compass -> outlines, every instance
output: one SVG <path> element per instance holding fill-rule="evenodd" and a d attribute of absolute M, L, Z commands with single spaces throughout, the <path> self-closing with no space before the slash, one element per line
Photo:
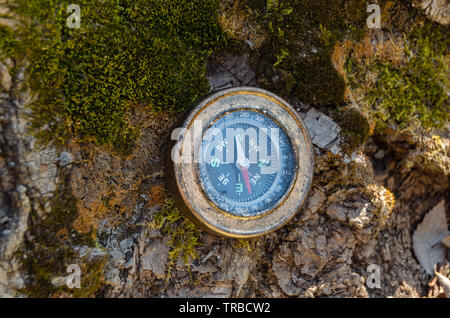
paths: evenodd
<path fill-rule="evenodd" d="M 313 156 L 311 142 L 307 129 L 299 116 L 288 103 L 279 97 L 263 89 L 244 87 L 236 87 L 212 93 L 195 103 L 192 109 L 172 133 L 172 141 L 167 153 L 166 168 L 171 192 L 183 213 L 196 223 L 212 232 L 226 236 L 244 238 L 258 236 L 276 230 L 290 220 L 301 207 L 310 188 L 313 170 Z"/>

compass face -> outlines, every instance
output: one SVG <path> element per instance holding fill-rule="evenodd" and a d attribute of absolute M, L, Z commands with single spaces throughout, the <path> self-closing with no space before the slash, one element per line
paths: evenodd
<path fill-rule="evenodd" d="M 244 238 L 255 237 L 276 230 L 285 224 L 301 209 L 311 185 L 314 163 L 311 140 L 306 127 L 298 113 L 285 101 L 274 94 L 262 89 L 251 87 L 234 87 L 211 93 L 197 101 L 189 113 L 182 120 L 182 126 L 173 130 L 171 137 L 173 142 L 167 153 L 166 167 L 168 186 L 181 211 L 195 223 L 214 233 L 235 238 Z"/>
<path fill-rule="evenodd" d="M 199 165 L 199 178 L 203 191 L 211 202 L 220 209 L 236 217 L 257 217 L 276 207 L 288 192 L 296 173 L 296 159 L 290 141 L 281 127 L 270 117 L 257 111 L 251 110 L 237 110 L 225 114 L 214 121 L 204 133 L 201 146 L 202 159 Z"/>

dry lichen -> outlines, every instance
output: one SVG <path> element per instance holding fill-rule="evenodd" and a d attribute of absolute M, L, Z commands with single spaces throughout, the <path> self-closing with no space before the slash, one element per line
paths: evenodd
<path fill-rule="evenodd" d="M 446 176 L 450 176 L 450 139 L 435 135 L 430 136 L 424 135 L 417 138 L 417 145 L 415 150 L 408 154 L 408 155 L 405 159 L 404 166 L 405 168 L 420 167 L 422 170 L 436 174 L 441 174 Z"/>
<path fill-rule="evenodd" d="M 53 199 L 51 212 L 43 218 L 33 211 L 29 220 L 30 225 L 23 249 L 18 252 L 28 276 L 27 287 L 20 291 L 31 297 L 94 297 L 103 285 L 103 268 L 107 258 L 103 256 L 88 257 L 89 255 L 81 256 L 74 246 L 83 246 L 87 248 L 97 248 L 96 232 L 80 233 L 74 229 L 73 223 L 77 215 L 76 200 L 71 194 L 64 190 L 65 186 L 61 185 L 61 189 Z M 56 277 L 63 277 L 67 275 L 67 266 L 73 264 L 80 266 L 81 274 L 81 288 L 68 288 L 65 284 L 58 286 L 52 285 L 52 279 Z"/>

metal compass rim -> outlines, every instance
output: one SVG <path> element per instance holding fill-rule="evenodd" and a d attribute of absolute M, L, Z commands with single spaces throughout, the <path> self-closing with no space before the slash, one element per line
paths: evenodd
<path fill-rule="evenodd" d="M 199 119 L 203 122 L 213 119 L 225 112 L 235 110 L 239 108 L 246 109 L 254 109 L 265 113 L 270 117 L 276 118 L 278 122 L 286 132 L 294 147 L 296 158 L 298 162 L 296 177 L 284 202 L 269 213 L 257 218 L 240 219 L 231 217 L 225 213 L 218 213 L 217 208 L 203 193 L 198 180 L 198 166 L 193 159 L 191 163 L 174 163 L 172 167 L 179 199 L 184 206 L 188 216 L 196 223 L 215 233 L 230 237 L 241 238 L 246 238 L 258 236 L 274 231 L 288 222 L 301 208 L 310 189 L 314 167 L 314 158 L 311 140 L 306 126 L 295 110 L 285 101 L 271 92 L 262 89 L 251 87 L 235 87 L 211 93 L 197 103 L 182 123 L 182 127 L 186 129 L 192 129 L 195 120 Z M 179 152 L 181 157 L 185 147 L 181 146 Z M 195 156 L 195 149 L 189 155 Z"/>

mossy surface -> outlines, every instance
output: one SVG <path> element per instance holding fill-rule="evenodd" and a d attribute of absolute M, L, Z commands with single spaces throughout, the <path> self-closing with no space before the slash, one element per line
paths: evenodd
<path fill-rule="evenodd" d="M 66 24 L 70 13 L 66 13 L 68 3 L 51 0 L 19 0 L 14 2 L 14 10 L 21 19 L 21 27 L 13 34 L 3 28 L 0 49 L 29 62 L 27 73 L 29 85 L 38 95 L 32 106 L 32 123 L 39 137 L 46 142 L 64 142 L 69 137 L 91 140 L 103 144 L 111 144 L 123 152 L 129 152 L 138 130 L 127 119 L 127 112 L 135 105 L 146 105 L 151 110 L 179 110 L 208 91 L 209 87 L 206 77 L 206 59 L 214 50 L 219 49 L 227 43 L 227 35 L 222 31 L 217 22 L 218 0 L 172 0 L 168 1 L 154 0 L 147 1 L 141 0 L 101 1 L 81 0 L 77 2 L 81 10 L 81 29 L 69 29 Z"/>
<path fill-rule="evenodd" d="M 174 267 L 180 256 L 190 272 L 189 262 L 190 260 L 199 258 L 196 249 L 200 245 L 199 241 L 202 231 L 194 224 L 184 216 L 176 206 L 175 203 L 172 199 L 167 199 L 160 212 L 156 214 L 151 227 L 161 230 L 161 232 L 169 235 L 171 240 L 167 243 L 170 245 L 167 279 L 170 279 L 171 272 Z"/>
<path fill-rule="evenodd" d="M 90 260 L 88 256 L 81 257 L 74 249 L 75 246 L 97 247 L 96 232 L 80 233 L 74 230 L 72 224 L 77 215 L 76 200 L 73 195 L 65 190 L 65 186 L 61 184 L 59 190 L 52 201 L 50 213 L 44 218 L 40 217 L 35 211 L 30 215 L 29 224 L 29 233 L 26 238 L 23 250 L 18 252 L 22 257 L 23 265 L 28 274 L 27 287 L 22 292 L 31 297 L 94 297 L 103 285 L 103 268 L 106 262 L 107 257 L 94 257 Z M 72 264 L 78 265 L 81 271 L 80 288 L 68 288 L 65 283 L 61 286 L 53 286 L 52 278 L 68 276 L 67 267 Z"/>
<path fill-rule="evenodd" d="M 256 245 L 256 240 L 254 239 L 235 239 L 234 243 L 234 247 L 235 247 L 238 249 L 246 250 L 247 252 L 251 252 L 255 249 Z"/>
<path fill-rule="evenodd" d="M 344 147 L 343 150 L 348 153 L 352 152 L 365 143 L 367 139 L 373 131 L 369 120 L 366 115 L 361 112 L 357 107 L 347 106 L 336 109 L 333 113 L 333 116 L 338 123 L 342 130 L 343 134 L 342 134 L 344 142 L 340 145 Z"/>
<path fill-rule="evenodd" d="M 323 1 L 311 0 L 303 1 L 253 0 L 248 3 L 258 15 L 261 24 L 265 26 L 269 35 L 259 53 L 259 74 L 261 83 L 266 87 L 285 97 L 296 97 L 303 102 L 320 105 L 337 105 L 343 103 L 345 87 L 345 82 L 333 66 L 330 58 L 335 42 L 349 36 L 360 38 L 366 30 L 367 6 L 365 1 L 352 0 L 340 1 Z"/>
<path fill-rule="evenodd" d="M 213 51 L 224 49 L 228 42 L 227 30 L 222 29 L 216 20 L 218 0 L 163 0 L 77 1 L 81 8 L 81 29 L 66 28 L 66 3 L 48 0 L 17 0 L 15 10 L 23 19 L 17 32 L 0 27 L 0 52 L 27 62 L 28 83 L 37 95 L 36 101 L 31 105 L 33 126 L 41 140 L 62 143 L 72 137 L 115 146 L 117 150 L 128 153 L 139 130 L 127 120 L 127 114 L 135 105 L 146 106 L 149 111 L 180 110 L 208 90 L 206 75 L 206 60 Z M 350 53 L 346 66 L 345 80 L 332 63 L 331 56 L 336 43 L 349 38 L 357 42 L 366 34 L 367 2 L 358 0 L 314 1 L 249 0 L 241 2 L 249 6 L 265 37 L 263 44 L 254 49 L 260 82 L 265 87 L 283 96 L 321 106 L 342 104 L 345 98 L 346 79 L 355 88 L 365 86 L 366 109 L 379 127 L 389 124 L 405 127 L 416 123 L 426 126 L 440 126 L 448 120 L 448 75 L 444 58 L 448 55 L 448 34 L 443 33 L 441 27 L 431 24 L 418 28 L 416 33 L 408 34 L 402 63 L 377 56 L 367 63 L 354 59 Z M 82 272 L 90 274 L 82 279 L 82 289 L 55 288 L 51 283 L 51 277 L 66 275 L 66 267 L 78 257 L 71 248 L 75 245 L 96 246 L 95 233 L 79 234 L 72 226 L 77 214 L 75 198 L 63 192 L 55 199 L 52 211 L 44 220 L 32 214 L 25 264 L 29 271 L 31 283 L 26 292 L 32 296 L 64 295 L 79 296 L 94 296 L 101 287 L 104 260 L 83 263 Z M 180 256 L 186 265 L 197 256 L 196 249 L 199 245 L 200 230 L 182 215 L 169 199 L 150 225 L 170 237 L 168 279 Z M 341 128 L 351 137 L 351 148 L 364 143 L 372 128 L 360 114 L 339 107 Z M 323 165 L 328 170 L 326 184 L 359 184 L 367 172 L 352 166 L 334 167 L 327 163 Z M 238 247 L 250 250 L 252 246 L 249 241 L 237 241 Z M 375 75 L 373 84 L 364 82 L 369 72 Z M 241 40 L 245 37 L 235 27 L 233 36 Z M 106 197 L 104 205 L 111 204 Z"/>
<path fill-rule="evenodd" d="M 0 58 L 4 58 L 9 57 L 14 54 L 13 53 L 13 48 L 17 45 L 16 41 L 14 37 L 14 32 L 9 28 L 2 26 L 0 26 Z"/>
<path fill-rule="evenodd" d="M 30 87 L 38 93 L 31 116 L 34 129 L 42 141 L 63 143 L 71 137 L 109 144 L 124 153 L 130 152 L 138 130 L 127 118 L 128 111 L 136 105 L 146 105 L 149 110 L 179 110 L 209 90 L 206 75 L 206 60 L 212 52 L 223 50 L 236 32 L 234 20 L 223 22 L 224 12 L 219 12 L 220 0 L 169 0 L 78 1 L 81 11 L 81 29 L 69 29 L 66 24 L 69 15 L 66 11 L 67 3 L 52 0 L 32 1 L 18 0 L 13 3 L 14 11 L 21 19 L 21 25 L 16 32 L 0 27 L 0 51 L 29 61 L 28 74 Z M 245 0 L 222 3 L 222 11 L 247 12 L 261 34 L 264 42 L 254 53 L 260 84 L 281 95 L 316 105 L 340 105 L 346 102 L 346 81 L 334 66 L 331 57 L 336 43 L 348 39 L 358 42 L 367 34 L 367 2 L 362 0 L 316 1 Z M 370 66 L 370 71 L 376 72 L 378 79 L 366 94 L 370 104 L 379 111 L 372 114 L 380 125 L 394 123 L 403 128 L 413 122 L 433 127 L 442 125 L 448 118 L 448 105 L 444 94 L 448 86 L 448 74 L 442 48 L 448 47 L 448 35 L 433 24 L 432 28 L 408 35 L 407 66 L 402 66 L 375 60 Z M 384 29 L 409 33 L 417 12 L 404 2 L 380 1 Z M 358 63 L 350 59 L 346 65 L 351 85 L 360 85 L 368 67 L 358 68 Z"/>
<path fill-rule="evenodd" d="M 447 94 L 449 90 L 448 55 L 449 42 L 448 31 L 434 23 L 428 22 L 423 26 L 416 26 L 412 32 L 406 36 L 402 47 L 397 48 L 397 57 L 393 58 L 392 54 L 382 54 L 376 52 L 363 58 L 357 57 L 351 51 L 346 63 L 346 72 L 350 88 L 356 91 L 361 90 L 362 100 L 369 112 L 371 119 L 379 130 L 389 125 L 401 130 L 414 127 L 439 128 L 444 127 L 450 118 L 450 106 Z"/>

